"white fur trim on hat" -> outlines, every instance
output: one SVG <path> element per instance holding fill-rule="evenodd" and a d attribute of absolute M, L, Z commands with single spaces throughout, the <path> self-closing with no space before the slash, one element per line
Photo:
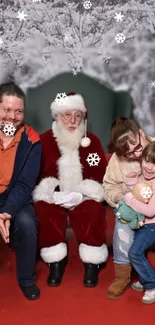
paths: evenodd
<path fill-rule="evenodd" d="M 67 255 L 67 244 L 62 242 L 58 244 L 50 247 L 42 248 L 40 252 L 40 254 L 42 258 L 45 263 L 53 263 L 58 262 L 65 258 Z"/>
<path fill-rule="evenodd" d="M 51 107 L 52 116 L 55 117 L 55 115 L 60 113 L 64 113 L 67 111 L 71 111 L 75 109 L 79 110 L 84 113 L 87 111 L 83 98 L 80 94 L 74 94 L 76 95 L 71 95 L 65 97 L 65 98 L 58 100 L 60 99 L 55 99 L 51 104 L 50 109 Z"/>
<path fill-rule="evenodd" d="M 87 117 L 85 120 L 85 133 L 84 137 L 81 141 L 81 146 L 85 148 L 86 147 L 90 146 L 91 142 L 90 138 L 88 137 L 87 136 Z"/>
<path fill-rule="evenodd" d="M 79 254 L 82 261 L 83 262 L 85 263 L 100 264 L 107 261 L 108 256 L 108 251 L 106 243 L 101 246 L 93 246 L 87 245 L 82 243 L 82 244 L 79 245 Z"/>

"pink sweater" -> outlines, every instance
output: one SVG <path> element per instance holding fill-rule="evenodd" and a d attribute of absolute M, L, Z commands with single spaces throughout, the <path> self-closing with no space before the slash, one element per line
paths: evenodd
<path fill-rule="evenodd" d="M 145 219 L 145 223 L 147 224 L 151 223 L 155 223 L 155 178 L 151 180 L 148 182 L 153 184 L 152 185 L 153 194 L 151 198 L 147 204 L 146 203 L 142 203 L 135 198 L 132 194 L 131 192 L 125 194 L 124 199 L 125 203 L 129 206 L 134 210 L 139 213 L 143 214 L 146 218 Z M 146 181 L 142 175 L 138 177 L 138 182 Z"/>

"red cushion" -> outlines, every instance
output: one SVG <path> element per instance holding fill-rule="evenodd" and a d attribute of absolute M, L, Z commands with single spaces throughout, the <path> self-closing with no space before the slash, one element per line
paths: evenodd
<path fill-rule="evenodd" d="M 107 162 L 108 163 L 112 155 L 110 154 L 108 154 L 104 155 L 106 156 Z"/>

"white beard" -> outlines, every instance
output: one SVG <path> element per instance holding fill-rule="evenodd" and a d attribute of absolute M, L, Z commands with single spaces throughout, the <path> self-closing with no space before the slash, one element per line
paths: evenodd
<path fill-rule="evenodd" d="M 69 149 L 78 149 L 80 145 L 81 139 L 83 138 L 84 134 L 84 121 L 82 121 L 77 129 L 71 132 L 72 131 L 67 130 L 63 124 L 60 120 L 53 122 L 52 127 L 53 132 L 59 146 L 65 147 Z"/>

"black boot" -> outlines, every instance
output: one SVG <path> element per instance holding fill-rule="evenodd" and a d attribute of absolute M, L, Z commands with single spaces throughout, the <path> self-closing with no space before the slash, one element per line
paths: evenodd
<path fill-rule="evenodd" d="M 64 258 L 64 259 L 58 262 L 50 263 L 50 271 L 47 282 L 49 286 L 59 286 L 61 283 L 62 278 L 65 270 L 65 268 L 67 264 L 67 257 Z"/>
<path fill-rule="evenodd" d="M 33 285 L 29 287 L 24 287 L 20 286 L 21 289 L 25 297 L 29 300 L 35 300 L 39 298 L 40 296 L 40 291 L 38 287 L 34 284 L 35 285 Z"/>
<path fill-rule="evenodd" d="M 95 264 L 89 263 L 84 263 L 85 271 L 83 283 L 85 287 L 95 287 L 97 285 L 98 281 L 99 266 Z"/>

